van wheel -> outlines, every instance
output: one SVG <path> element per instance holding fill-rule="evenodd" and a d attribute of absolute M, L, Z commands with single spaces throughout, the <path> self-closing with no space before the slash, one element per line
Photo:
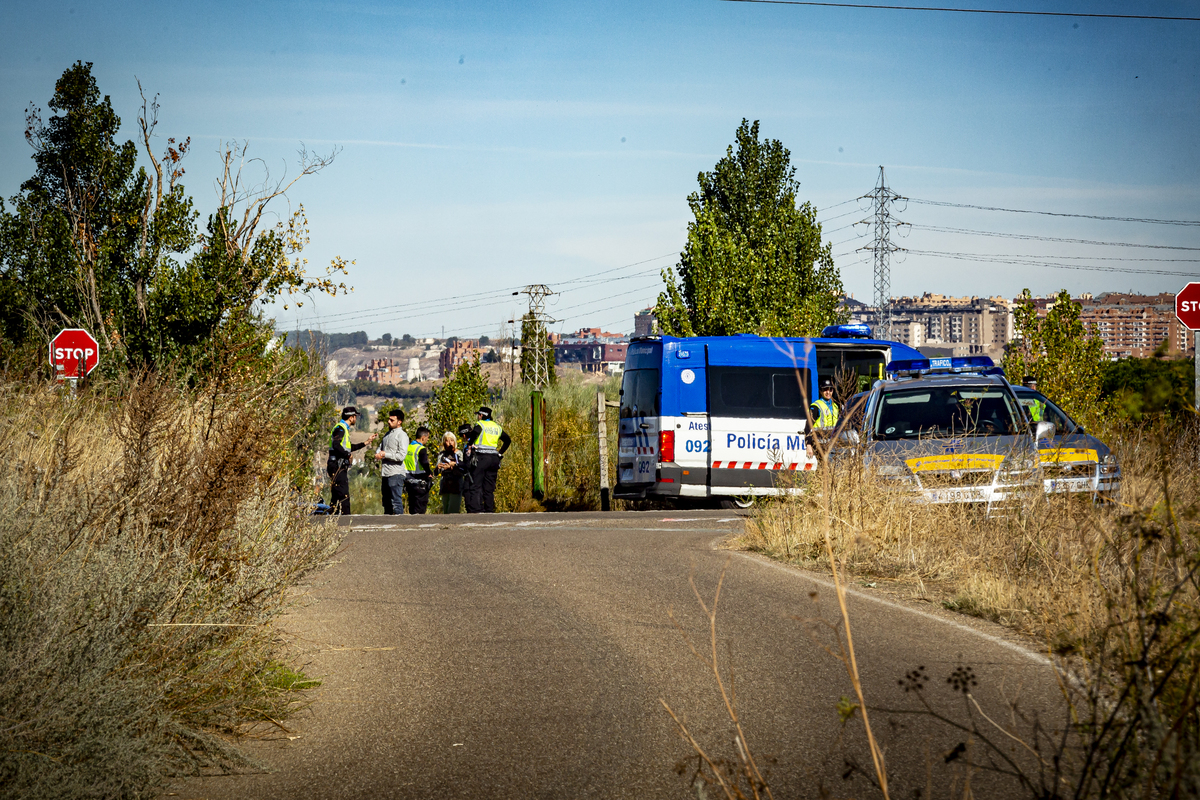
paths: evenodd
<path fill-rule="evenodd" d="M 739 509 L 744 510 L 753 507 L 756 498 L 752 495 L 743 496 L 727 497 L 721 498 L 719 504 L 722 509 Z"/>

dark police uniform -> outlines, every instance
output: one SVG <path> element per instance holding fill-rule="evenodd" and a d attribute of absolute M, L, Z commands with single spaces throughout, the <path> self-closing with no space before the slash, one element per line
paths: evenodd
<path fill-rule="evenodd" d="M 495 513 L 495 503 L 494 494 L 498 470 L 504 453 L 511 444 L 511 438 L 499 425 L 488 417 L 472 428 L 468 442 L 468 448 L 472 452 L 469 485 L 465 487 L 464 499 L 468 513 Z"/>
<path fill-rule="evenodd" d="M 408 500 L 408 513 L 413 514 L 425 514 L 427 510 L 428 497 L 432 482 L 432 471 L 427 447 L 419 441 L 412 441 L 409 445 L 405 460 L 405 467 L 407 472 L 405 480 L 405 490 Z"/>
<path fill-rule="evenodd" d="M 365 447 L 365 443 L 352 444 L 350 438 L 350 427 L 344 418 L 334 426 L 331 432 L 331 443 L 327 463 L 327 472 L 331 480 L 331 504 L 338 513 L 346 515 L 351 514 L 348 477 L 353 452 Z"/>

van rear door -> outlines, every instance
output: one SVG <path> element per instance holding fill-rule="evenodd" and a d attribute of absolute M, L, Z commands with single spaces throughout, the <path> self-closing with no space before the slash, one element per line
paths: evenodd
<path fill-rule="evenodd" d="M 710 492 L 714 495 L 768 494 L 774 491 L 783 473 L 812 468 L 812 462 L 806 450 L 805 437 L 811 380 L 811 351 L 790 352 L 760 340 L 756 342 L 738 342 L 711 344 L 707 350 L 708 407 L 710 428 L 709 477 Z"/>
<path fill-rule="evenodd" d="M 626 367 L 623 373 L 619 410 L 617 477 L 618 481 L 618 496 L 625 493 L 625 489 L 644 490 L 656 483 L 660 422 L 661 386 L 661 342 L 640 342 L 631 345 L 627 354 Z"/>

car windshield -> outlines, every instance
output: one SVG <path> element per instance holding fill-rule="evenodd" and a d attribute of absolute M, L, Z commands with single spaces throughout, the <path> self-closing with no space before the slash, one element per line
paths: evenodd
<path fill-rule="evenodd" d="M 974 436 L 1011 435 L 1017 432 L 1016 410 L 1009 394 L 1000 388 L 983 386 L 914 386 L 883 393 L 879 405 L 874 434 L 876 439 L 900 439 L 939 436 Z"/>

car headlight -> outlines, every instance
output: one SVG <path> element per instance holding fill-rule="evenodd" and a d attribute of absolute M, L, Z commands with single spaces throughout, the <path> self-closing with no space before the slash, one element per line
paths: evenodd
<path fill-rule="evenodd" d="M 881 465 L 874 468 L 875 475 L 880 478 L 892 482 L 912 483 L 913 479 L 911 472 L 906 467 L 897 465 Z"/>
<path fill-rule="evenodd" d="M 1027 481 L 1039 467 L 1039 462 L 1037 456 L 1024 456 L 1020 457 L 1009 457 L 1002 463 L 999 475 L 999 483 L 1013 483 Z"/>
<path fill-rule="evenodd" d="M 1101 458 L 1099 468 L 1100 474 L 1108 476 L 1120 473 L 1120 468 L 1115 457 L 1111 452 Z"/>

